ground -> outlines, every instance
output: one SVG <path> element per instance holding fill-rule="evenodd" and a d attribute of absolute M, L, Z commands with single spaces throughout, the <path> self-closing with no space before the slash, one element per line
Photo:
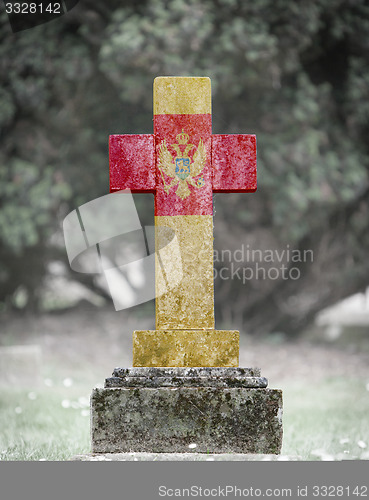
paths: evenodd
<path fill-rule="evenodd" d="M 3 314 L 1 325 L 0 345 L 38 344 L 42 349 L 41 387 L 18 388 L 4 387 L 0 390 L 0 412 L 6 420 L 0 435 L 0 451 L 5 459 L 65 459 L 70 454 L 89 451 L 88 397 L 93 386 L 103 384 L 105 378 L 110 376 L 114 367 L 132 366 L 132 330 L 155 328 L 151 320 L 143 318 L 138 319 L 130 312 L 124 311 L 117 313 L 111 307 L 97 308 L 85 304 L 63 313 L 51 313 L 38 316 Z M 347 342 L 338 345 L 317 340 L 317 336 L 303 337 L 287 343 L 280 334 L 261 339 L 241 335 L 240 366 L 261 367 L 263 376 L 269 379 L 269 387 L 282 389 L 284 393 L 284 437 L 283 454 L 310 459 L 369 459 L 369 349 L 367 344 Z M 32 412 L 23 424 L 29 426 L 29 417 L 41 422 L 42 402 L 50 407 L 49 432 L 53 432 L 52 422 L 57 418 L 63 436 L 77 430 L 81 440 L 79 445 L 71 442 L 80 439 L 72 437 L 68 449 L 52 451 L 54 439 L 33 452 L 29 448 L 35 448 L 42 437 L 43 427 L 39 426 L 33 435 L 19 443 L 22 431 L 21 415 L 9 424 L 9 417 L 18 413 Z M 33 403 L 37 399 L 38 407 Z"/>

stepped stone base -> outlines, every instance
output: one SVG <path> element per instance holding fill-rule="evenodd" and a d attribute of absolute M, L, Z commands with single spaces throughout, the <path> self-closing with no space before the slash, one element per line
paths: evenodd
<path fill-rule="evenodd" d="M 201 461 L 283 461 L 300 461 L 304 459 L 300 456 L 265 454 L 236 454 L 232 453 L 222 454 L 183 453 L 108 453 L 104 454 L 98 453 L 93 454 L 77 455 L 69 459 L 71 461 L 152 461 L 184 461 L 188 462 Z"/>
<path fill-rule="evenodd" d="M 99 453 L 185 453 L 192 452 L 201 453 L 280 454 L 282 442 L 282 391 L 266 388 L 267 382 L 258 369 L 240 368 L 141 368 L 121 369 L 114 369 L 113 377 L 106 380 L 105 388 L 94 390 L 91 397 L 91 411 L 92 453 Z"/>

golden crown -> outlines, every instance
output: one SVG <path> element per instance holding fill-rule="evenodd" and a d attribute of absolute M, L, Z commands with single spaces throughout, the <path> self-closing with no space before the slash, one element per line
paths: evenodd
<path fill-rule="evenodd" d="M 187 143 L 189 139 L 189 135 L 183 132 L 185 131 L 182 128 L 182 132 L 176 136 L 177 142 L 178 144 L 183 145 L 187 144 Z"/>

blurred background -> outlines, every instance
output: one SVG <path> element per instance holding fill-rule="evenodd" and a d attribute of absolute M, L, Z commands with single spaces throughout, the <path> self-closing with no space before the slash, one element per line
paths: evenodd
<path fill-rule="evenodd" d="M 108 135 L 112 134 L 152 133 L 152 86 L 155 76 L 208 76 L 212 79 L 213 133 L 256 133 L 258 144 L 258 191 L 254 194 L 215 194 L 214 243 L 216 254 L 215 306 L 217 327 L 241 330 L 241 365 L 262 365 L 264 375 L 281 384 L 293 367 L 308 378 L 327 367 L 329 376 L 343 377 L 350 368 L 368 391 L 369 315 L 369 259 L 369 8 L 365 0 L 252 1 L 234 0 L 107 0 L 103 2 L 82 0 L 68 14 L 49 23 L 13 35 L 4 10 L 0 16 L 0 345 L 5 349 L 28 345 L 37 366 L 37 345 L 53 361 L 41 367 L 40 379 L 69 388 L 65 365 L 78 376 L 103 380 L 116 364 L 131 365 L 130 341 L 133 329 L 154 328 L 154 301 L 116 313 L 109 295 L 96 276 L 71 271 L 64 247 L 62 220 L 79 205 L 109 193 Z M 134 196 L 143 226 L 153 224 L 153 195 Z M 247 279 L 220 279 L 219 270 L 232 265 L 247 270 Z M 4 372 L 8 370 L 9 351 L 0 358 Z M 123 275 L 126 284 L 134 290 L 135 280 Z M 366 445 L 367 440 L 359 436 L 353 439 Z M 22 366 L 22 354 L 13 354 Z M 257 274 L 257 265 L 266 272 Z"/>

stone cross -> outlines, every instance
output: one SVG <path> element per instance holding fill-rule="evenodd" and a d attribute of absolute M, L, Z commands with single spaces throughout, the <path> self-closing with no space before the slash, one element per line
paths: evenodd
<path fill-rule="evenodd" d="M 167 236 L 160 228 L 168 227 L 174 230 L 180 246 L 183 275 L 181 282 L 175 289 L 161 295 L 157 292 L 156 307 L 156 331 L 134 331 L 133 344 L 133 366 L 162 367 L 238 367 L 239 343 L 239 331 L 215 331 L 213 275 L 213 193 L 252 192 L 256 191 L 256 137 L 252 135 L 212 135 L 211 114 L 211 84 L 209 78 L 187 77 L 159 77 L 154 80 L 154 134 L 130 135 L 110 135 L 110 192 L 129 188 L 133 193 L 155 193 L 155 207 L 156 249 L 164 248 Z M 162 290 L 164 277 L 156 258 L 156 291 Z"/>

